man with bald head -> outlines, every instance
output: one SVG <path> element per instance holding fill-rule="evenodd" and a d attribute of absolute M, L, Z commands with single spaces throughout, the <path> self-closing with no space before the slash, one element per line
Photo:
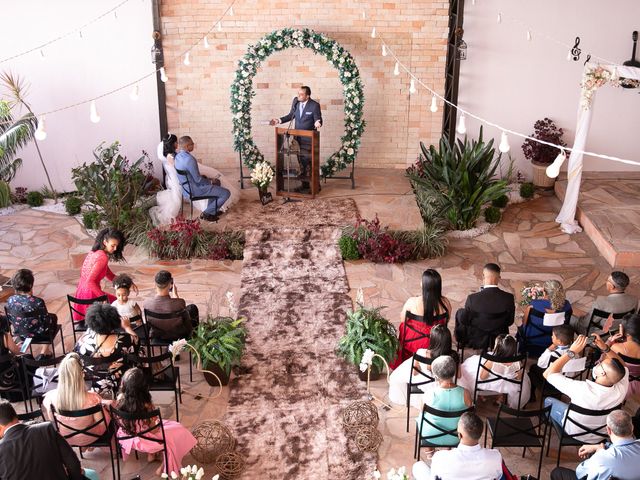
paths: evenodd
<path fill-rule="evenodd" d="M 621 405 L 624 401 L 629 385 L 629 372 L 621 358 L 597 335 L 593 334 L 594 344 L 603 354 L 602 361 L 592 369 L 593 380 L 589 379 L 584 381 L 566 377 L 562 373 L 562 369 L 567 362 L 581 355 L 587 344 L 587 337 L 583 335 L 578 336 L 569 349 L 545 370 L 544 375 L 548 383 L 570 398 L 573 404 L 591 410 L 607 410 Z M 562 427 L 569 405 L 559 400 L 548 396 L 544 401 L 545 407 L 551 404 L 551 420 Z M 600 426 L 604 423 L 603 418 L 583 415 L 572 412 L 570 417 L 586 427 L 594 428 Z M 568 421 L 566 425 L 566 433 L 573 435 L 578 434 L 584 430 Z M 590 434 L 577 436 L 578 440 L 593 443 L 601 439 L 598 435 Z"/>

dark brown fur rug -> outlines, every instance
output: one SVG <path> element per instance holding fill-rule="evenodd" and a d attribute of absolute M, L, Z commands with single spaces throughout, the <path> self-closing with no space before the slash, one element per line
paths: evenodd
<path fill-rule="evenodd" d="M 236 433 L 237 450 L 247 458 L 247 467 L 241 478 L 254 479 L 369 479 L 374 469 L 377 458 L 375 454 L 359 452 L 352 440 L 348 440 L 341 425 L 341 410 L 350 403 L 365 398 L 365 384 L 358 379 L 355 367 L 344 362 L 335 355 L 336 343 L 344 331 L 346 310 L 352 308 L 346 276 L 337 243 L 340 233 L 337 228 L 316 228 L 312 229 L 282 229 L 274 231 L 247 230 L 242 276 L 242 292 L 240 302 L 240 313 L 247 318 L 248 340 L 240 374 L 231 380 L 228 412 L 223 421 Z"/>

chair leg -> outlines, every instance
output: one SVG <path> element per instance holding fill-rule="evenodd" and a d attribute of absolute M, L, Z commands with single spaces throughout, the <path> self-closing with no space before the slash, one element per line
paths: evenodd
<path fill-rule="evenodd" d="M 487 440 L 489 427 L 488 424 L 488 420 L 487 418 L 487 423 L 485 427 L 484 440 L 484 448 L 487 448 Z"/>
<path fill-rule="evenodd" d="M 118 480 L 121 480 L 120 465 L 120 453 L 121 455 L 120 448 L 119 444 L 116 439 L 116 455 L 117 477 Z"/>
<path fill-rule="evenodd" d="M 63 355 L 67 356 L 66 355 L 66 351 L 65 348 L 63 332 L 62 331 L 62 327 L 60 327 L 60 333 L 61 345 L 63 353 Z"/>
<path fill-rule="evenodd" d="M 409 426 L 410 408 L 411 385 L 410 382 L 407 387 L 406 398 L 406 431 L 408 434 L 409 430 Z"/>
<path fill-rule="evenodd" d="M 111 463 L 112 473 L 112 479 L 115 480 L 116 480 L 116 473 L 113 456 L 113 451 L 112 444 L 110 441 L 109 443 L 110 459 Z"/>
<path fill-rule="evenodd" d="M 179 422 L 179 406 L 178 395 L 178 391 L 174 388 L 175 405 L 176 413 L 176 422 Z"/>
<path fill-rule="evenodd" d="M 193 376 L 192 367 L 193 361 L 192 356 L 192 352 L 193 351 L 189 350 L 189 368 L 190 382 L 193 382 Z"/>
<path fill-rule="evenodd" d="M 417 426 L 416 428 L 416 433 L 414 445 L 414 459 L 415 459 L 417 455 L 418 443 L 418 438 L 419 432 Z"/>

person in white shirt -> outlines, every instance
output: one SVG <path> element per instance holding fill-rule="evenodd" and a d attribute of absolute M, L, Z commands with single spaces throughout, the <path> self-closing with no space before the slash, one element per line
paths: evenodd
<path fill-rule="evenodd" d="M 433 480 L 437 478 L 444 480 L 494 480 L 502 477 L 502 458 L 499 450 L 482 448 L 478 443 L 483 433 L 484 424 L 481 418 L 472 412 L 466 412 L 460 418 L 458 426 L 458 434 L 460 441 L 459 446 L 451 450 L 442 450 L 435 453 L 430 467 L 423 461 L 413 464 L 412 473 L 416 480 Z"/>
<path fill-rule="evenodd" d="M 593 380 L 577 380 L 568 378 L 561 373 L 565 364 L 582 353 L 587 345 L 587 337 L 583 335 L 578 336 L 569 349 L 545 370 L 544 375 L 548 383 L 570 398 L 573 404 L 592 410 L 605 410 L 619 406 L 624 401 L 629 385 L 629 372 L 624 363 L 616 353 L 597 335 L 593 333 L 594 344 L 604 354 L 601 362 L 594 367 L 592 371 Z M 544 401 L 545 407 L 551 405 L 551 420 L 562 426 L 569 405 L 555 398 L 547 397 Z M 572 413 L 571 418 L 586 427 L 594 428 L 602 425 L 601 431 L 604 435 L 604 418 L 588 416 Z M 593 434 L 585 434 L 575 437 L 586 443 L 597 442 L 603 438 Z M 573 435 L 578 434 L 584 430 L 571 422 L 567 422 L 566 433 Z"/>

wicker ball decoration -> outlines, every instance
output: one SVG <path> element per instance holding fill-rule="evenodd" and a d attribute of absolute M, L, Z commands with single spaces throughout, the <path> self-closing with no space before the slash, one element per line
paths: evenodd
<path fill-rule="evenodd" d="M 233 450 L 235 446 L 235 440 L 230 429 L 220 422 L 216 421 L 204 421 L 195 427 L 192 432 L 197 441 L 197 443 L 191 451 L 192 456 L 200 463 L 209 464 L 216 460 L 223 453 Z"/>
<path fill-rule="evenodd" d="M 239 476 L 245 468 L 245 459 L 238 453 L 233 451 L 229 451 L 218 456 L 215 465 L 221 477 L 226 480 L 230 480 Z"/>
<path fill-rule="evenodd" d="M 370 425 L 366 425 L 360 427 L 355 434 L 355 443 L 360 451 L 376 452 L 383 440 L 382 434 L 378 431 L 376 427 Z"/>
<path fill-rule="evenodd" d="M 377 427 L 379 421 L 378 410 L 374 403 L 370 401 L 357 401 L 347 406 L 343 411 L 343 426 L 348 434 L 354 434 L 363 426 L 372 426 L 373 428 Z"/>

